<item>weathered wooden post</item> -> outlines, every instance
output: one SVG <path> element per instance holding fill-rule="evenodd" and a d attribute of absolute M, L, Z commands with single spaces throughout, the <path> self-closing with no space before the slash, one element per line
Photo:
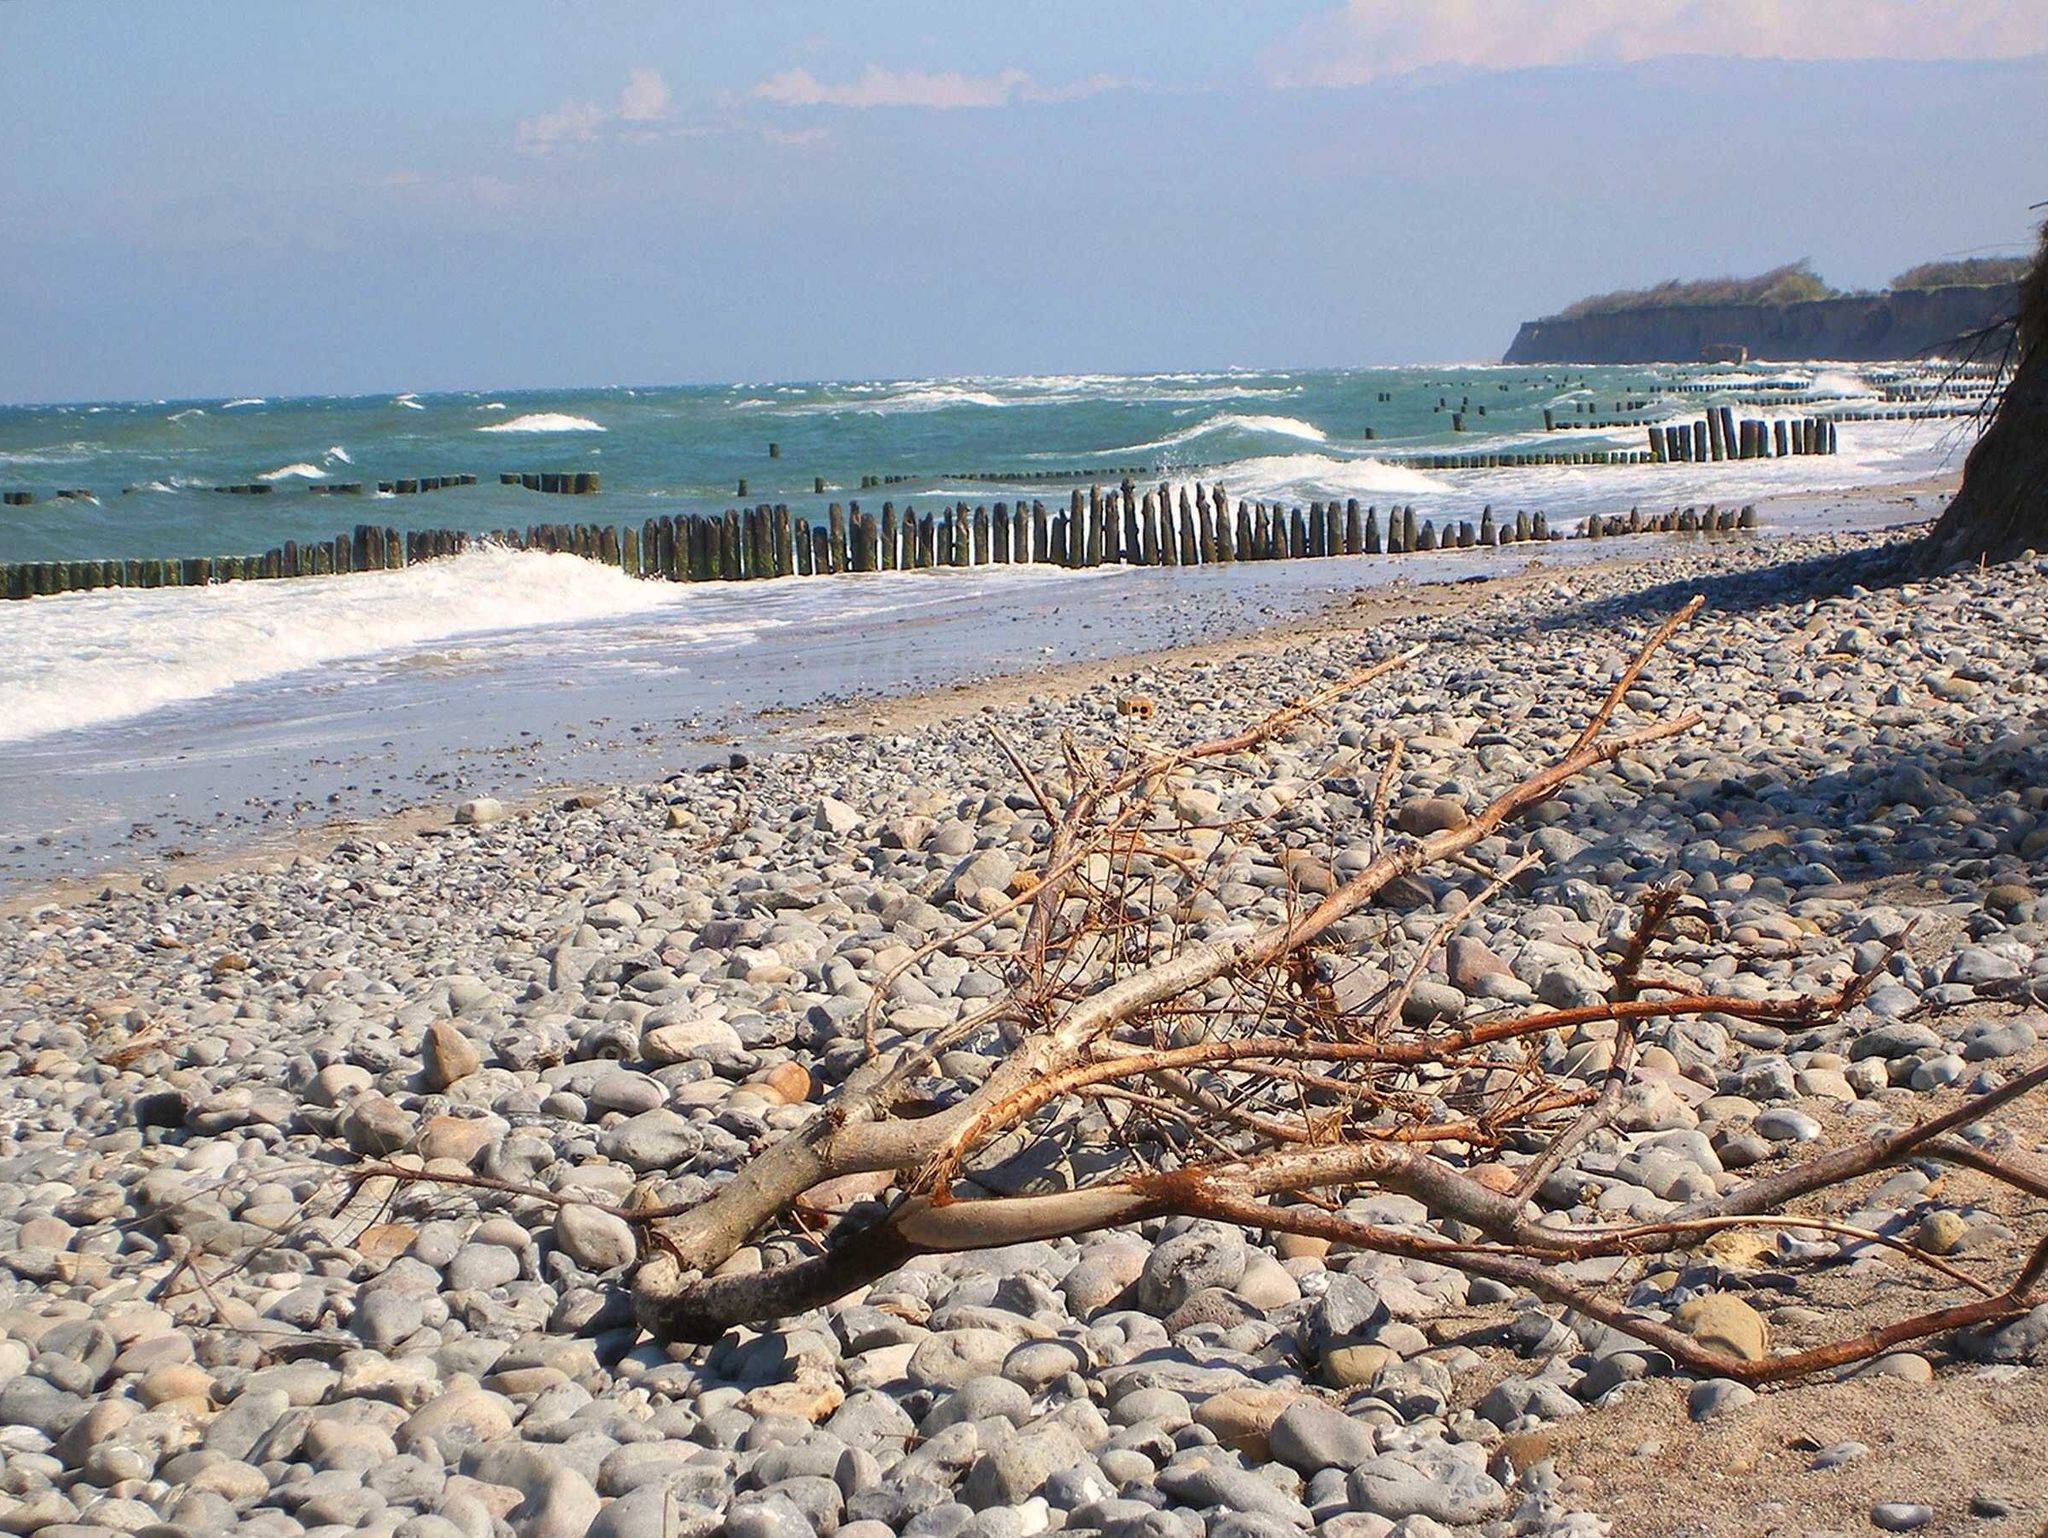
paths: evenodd
<path fill-rule="evenodd" d="M 1478 542 L 1481 546 L 1493 547 L 1499 543 L 1494 515 L 1490 504 L 1483 508 L 1479 527 Z"/>
<path fill-rule="evenodd" d="M 830 530 L 826 524 L 820 523 L 811 530 L 812 549 L 811 562 L 814 574 L 822 576 L 832 574 L 833 570 Z"/>
<path fill-rule="evenodd" d="M 844 509 L 840 503 L 833 502 L 828 505 L 826 525 L 828 544 L 822 574 L 836 574 L 844 569 L 840 554 L 843 549 L 845 540 Z"/>
<path fill-rule="evenodd" d="M 739 537 L 739 509 L 728 507 L 723 518 L 719 518 L 719 573 L 725 582 L 739 582 L 745 573 L 743 551 L 745 544 Z"/>
<path fill-rule="evenodd" d="M 973 543 L 972 556 L 974 565 L 986 565 L 992 563 L 991 532 L 988 508 L 985 504 L 979 504 L 974 508 L 972 537 Z"/>

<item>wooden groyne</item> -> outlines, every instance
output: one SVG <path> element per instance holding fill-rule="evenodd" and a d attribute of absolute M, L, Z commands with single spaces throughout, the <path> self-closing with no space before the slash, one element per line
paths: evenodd
<path fill-rule="evenodd" d="M 1073 490 L 1064 505 L 1041 500 L 918 507 L 886 500 L 877 511 L 837 502 L 806 516 L 781 503 L 646 520 L 639 525 L 543 524 L 478 533 L 464 530 L 409 530 L 362 523 L 327 540 L 289 541 L 257 555 L 13 563 L 0 566 L 0 590 L 9 600 L 107 588 L 157 588 L 399 569 L 485 545 L 572 554 L 650 581 L 731 581 L 868 572 L 1031 564 L 1081 568 L 1115 565 L 1167 567 L 1496 547 L 1563 538 L 1540 510 L 1498 514 L 1488 505 L 1476 522 L 1419 519 L 1412 504 L 1381 509 L 1352 499 L 1295 505 L 1231 497 L 1221 485 L 1124 483 Z M 1755 525 L 1753 508 L 1733 522 L 1710 508 L 1707 517 L 1674 509 L 1669 518 L 1588 521 L 1576 532 L 1589 537 L 1657 530 L 1712 532 Z"/>
<path fill-rule="evenodd" d="M 1713 462 L 1808 455 L 1831 455 L 1837 452 L 1837 433 L 1834 419 L 1814 417 L 1795 419 L 1735 419 L 1730 407 L 1720 407 L 1691 422 L 1651 424 L 1648 428 L 1651 458 L 1656 462 Z"/>

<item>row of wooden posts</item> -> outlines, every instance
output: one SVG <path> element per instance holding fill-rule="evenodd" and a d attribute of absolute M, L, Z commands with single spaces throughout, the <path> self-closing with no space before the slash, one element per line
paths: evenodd
<path fill-rule="evenodd" d="M 1389 509 L 1383 534 L 1379 510 L 1353 500 L 1290 508 L 1231 498 L 1221 487 L 1186 486 L 1142 491 L 1127 481 L 1121 489 L 1074 490 L 1065 510 L 1039 501 L 970 506 L 962 502 L 932 513 L 885 502 L 879 514 L 833 502 L 817 524 L 780 504 L 730 510 L 719 516 L 671 515 L 627 531 L 620 559 L 630 574 L 672 580 L 725 580 L 1008 564 L 1046 564 L 1076 568 L 1119 564 L 1173 566 L 1497 545 L 1552 537 L 1543 513 L 1496 519 L 1489 507 L 1478 521 L 1439 530 L 1409 507 Z"/>
<path fill-rule="evenodd" d="M 457 530 L 401 530 L 364 524 L 328 540 L 296 542 L 247 556 L 10 563 L 0 567 L 0 592 L 11 599 L 113 587 L 167 587 L 401 568 L 484 544 L 575 554 L 647 579 L 722 580 L 1023 563 L 1079 567 L 1119 564 L 1172 566 L 1505 545 L 1554 537 L 1543 512 L 1496 517 L 1489 506 L 1478 520 L 1438 527 L 1408 506 L 1381 512 L 1354 499 L 1290 507 L 1231 498 L 1220 485 L 1140 490 L 1128 480 L 1121 488 L 1075 490 L 1064 509 L 1037 501 L 974 506 L 961 502 L 933 512 L 884 502 L 879 514 L 834 502 L 816 523 L 781 504 L 648 520 L 638 527 L 547 524 L 480 534 Z"/>
<path fill-rule="evenodd" d="M 1602 538 L 1649 532 L 1716 533 L 1758 528 L 1758 517 L 1754 504 L 1747 504 L 1740 508 L 1722 508 L 1710 503 L 1704 510 L 1694 507 L 1674 508 L 1665 513 L 1645 515 L 1633 507 L 1627 515 L 1592 515 L 1581 521 L 1577 533 L 1580 538 Z"/>
<path fill-rule="evenodd" d="M 0 592 L 10 599 L 103 588 L 200 586 L 212 583 L 398 569 L 486 544 L 578 555 L 642 578 L 673 581 L 724 580 L 1025 563 L 1080 567 L 1116 564 L 1169 566 L 1492 547 L 1557 538 L 1543 512 L 1496 516 L 1489 505 L 1478 518 L 1438 527 L 1406 505 L 1380 512 L 1353 499 L 1290 507 L 1230 498 L 1222 487 L 1161 487 L 1140 492 L 1128 481 L 1121 489 L 1075 491 L 1065 509 L 1034 503 L 955 504 L 935 513 L 885 503 L 879 515 L 834 502 L 816 524 L 779 503 L 704 515 L 667 516 L 635 526 L 545 524 L 480 534 L 458 530 L 403 530 L 364 524 L 329 540 L 285 543 L 260 555 L 171 559 L 11 563 L 0 568 Z M 1756 510 L 1710 507 L 1587 518 L 1575 531 L 1579 537 L 1610 537 L 1641 532 L 1718 532 L 1757 527 Z"/>
<path fill-rule="evenodd" d="M 1658 463 L 1739 460 L 1807 455 L 1831 455 L 1837 452 L 1837 434 L 1834 420 L 1814 417 L 1792 420 L 1734 419 L 1731 408 L 1725 406 L 1709 410 L 1702 419 L 1687 423 L 1649 425 L 1648 432 L 1652 458 Z"/>
<path fill-rule="evenodd" d="M 106 588 L 152 588 L 208 585 L 222 582 L 300 577 L 395 569 L 455 554 L 487 541 L 526 545 L 512 530 L 486 535 L 454 530 L 411 530 L 362 524 L 329 540 L 288 541 L 260 555 L 7 563 L 0 566 L 0 596 L 13 599 Z M 557 548 L 536 542 L 533 548 Z"/>

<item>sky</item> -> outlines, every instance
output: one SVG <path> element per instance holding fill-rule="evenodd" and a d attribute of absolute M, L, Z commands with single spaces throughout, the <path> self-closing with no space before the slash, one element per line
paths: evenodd
<path fill-rule="evenodd" d="M 1498 358 L 1520 322 L 1604 289 L 1755 271 L 1804 256 L 1837 286 L 1871 288 L 1922 259 L 2025 251 L 2048 188 L 2048 0 L 1111 0 L 872 0 L 863 3 L 473 0 L 0 1 L 0 402 L 1389 363 Z"/>

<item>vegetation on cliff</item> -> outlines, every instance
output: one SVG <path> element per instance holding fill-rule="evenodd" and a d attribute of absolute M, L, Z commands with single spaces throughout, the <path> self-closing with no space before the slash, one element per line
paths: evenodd
<path fill-rule="evenodd" d="M 1924 289 L 1954 286 L 1988 286 L 2019 282 L 2029 267 L 2027 257 L 1976 257 L 1965 259 L 1922 263 L 1906 270 L 1892 279 L 1888 287 L 1893 290 Z"/>
<path fill-rule="evenodd" d="M 1813 272 L 1809 259 L 1802 259 L 1751 277 L 1726 277 L 1692 281 L 1669 280 L 1646 289 L 1617 291 L 1581 299 L 1550 318 L 1570 321 L 1596 315 L 1700 305 L 1781 304 L 1834 297 L 1839 293 Z"/>

